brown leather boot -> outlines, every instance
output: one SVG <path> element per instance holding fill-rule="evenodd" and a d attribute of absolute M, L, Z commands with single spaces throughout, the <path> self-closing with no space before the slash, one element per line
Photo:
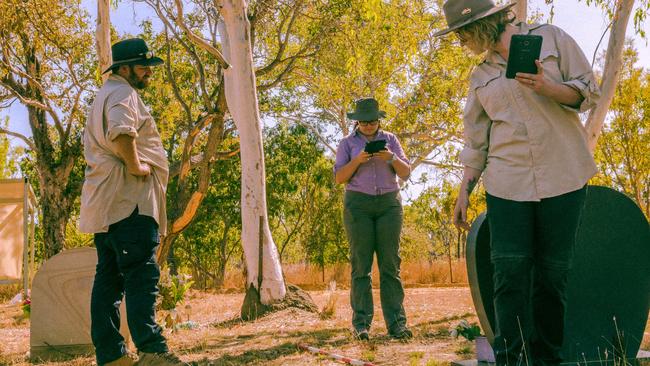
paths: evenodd
<path fill-rule="evenodd" d="M 139 366 L 189 366 L 189 364 L 181 361 L 177 356 L 172 353 L 145 353 L 141 352 L 139 355 L 139 361 L 134 365 Z"/>
<path fill-rule="evenodd" d="M 102 366 L 132 366 L 136 363 L 135 362 L 129 355 L 123 355 L 123 356 L 115 360 L 105 364 Z"/>

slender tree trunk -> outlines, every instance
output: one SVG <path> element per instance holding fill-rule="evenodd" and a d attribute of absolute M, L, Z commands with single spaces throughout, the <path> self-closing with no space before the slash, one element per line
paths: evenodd
<path fill-rule="evenodd" d="M 586 123 L 586 127 L 589 148 L 593 155 L 598 138 L 600 136 L 606 115 L 614 97 L 617 83 L 619 79 L 623 60 L 622 57 L 625 41 L 626 30 L 634 4 L 634 0 L 617 0 L 616 9 L 613 20 L 606 54 L 606 58 L 601 85 L 601 97 L 599 102 L 593 110 L 592 108 Z"/>
<path fill-rule="evenodd" d="M 516 16 L 518 21 L 525 22 L 527 19 L 527 0 L 518 0 L 516 4 L 513 8 L 513 10 Z"/>
<path fill-rule="evenodd" d="M 242 217 L 242 242 L 247 270 L 247 287 L 258 290 L 261 303 L 265 305 L 282 300 L 285 296 L 286 290 L 278 253 L 269 228 L 266 199 L 264 159 L 261 128 L 252 55 L 252 46 L 250 42 L 250 24 L 247 17 L 247 3 L 243 0 L 223 0 L 221 10 L 222 20 L 219 25 L 225 56 L 232 66 L 224 71 L 225 88 L 228 107 L 240 134 L 240 141 L 242 172 L 241 203 Z M 262 262 L 262 273 L 258 273 L 259 263 L 259 237 L 262 238 L 263 257 Z M 260 228 L 259 221 L 262 217 L 262 236 L 259 232 Z M 258 288 L 259 275 L 262 279 L 260 288 Z"/>
<path fill-rule="evenodd" d="M 99 62 L 99 74 L 103 73 L 112 63 L 110 29 L 110 0 L 97 0 L 97 13 L 96 36 L 96 45 Z M 108 73 L 102 75 L 102 80 L 105 81 L 108 77 Z"/>

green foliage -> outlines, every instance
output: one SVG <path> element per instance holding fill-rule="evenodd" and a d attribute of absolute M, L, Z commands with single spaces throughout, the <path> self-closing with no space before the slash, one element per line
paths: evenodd
<path fill-rule="evenodd" d="M 80 232 L 77 225 L 72 224 L 66 226 L 66 238 L 64 248 L 69 249 L 83 247 L 93 246 L 94 244 L 93 240 L 94 240 L 93 234 L 89 234 Z M 79 217 L 71 217 L 71 222 L 76 223 Z"/>
<path fill-rule="evenodd" d="M 16 177 L 19 171 L 19 157 L 22 153 L 22 148 L 15 148 L 11 146 L 9 138 L 5 134 L 0 134 L 0 179 Z M 6 116 L 3 121 L 0 121 L 0 127 L 7 129 L 10 117 Z"/>
<path fill-rule="evenodd" d="M 439 187 L 434 186 L 426 189 L 409 206 L 405 207 L 405 216 L 402 252 L 405 260 L 414 259 L 423 259 L 424 254 L 430 260 L 453 255 L 460 258 L 464 243 L 464 235 L 461 235 L 461 243 L 458 242 L 458 230 L 453 226 L 452 219 L 459 184 L 449 181 L 443 181 Z M 478 189 L 470 196 L 470 206 L 468 210 L 468 220 L 470 224 L 485 208 L 484 193 Z"/>
<path fill-rule="evenodd" d="M 341 189 L 336 189 L 333 181 L 332 162 L 324 156 L 324 150 L 318 146 L 317 137 L 301 126 L 291 126 L 281 123 L 266 132 L 265 149 L 267 173 L 268 210 L 273 235 L 282 258 L 289 256 L 290 246 L 296 249 L 291 256 L 293 262 L 306 259 L 321 265 L 338 262 L 347 258 L 347 247 L 341 231 L 342 227 L 340 205 L 342 194 Z"/>
<path fill-rule="evenodd" d="M 270 115 L 298 120 L 320 131 L 329 143 L 350 132 L 352 127 L 346 119 L 345 112 L 351 110 L 354 99 L 370 95 L 376 97 L 387 114 L 387 119 L 382 124 L 384 128 L 398 135 L 410 159 L 417 162 L 437 156 L 439 161 L 445 153 L 453 161 L 456 147 L 447 143 L 460 141 L 462 101 L 466 94 L 466 82 L 471 66 L 478 60 L 468 56 L 453 41 L 453 37 L 432 38 L 430 29 L 443 26 L 444 20 L 428 1 L 373 1 L 351 0 L 334 24 L 336 28 L 313 58 L 297 65 L 296 75 L 275 90 L 273 95 L 265 98 Z"/>
<path fill-rule="evenodd" d="M 0 4 L 0 51 L 3 55 L 3 61 L 0 65 L 0 97 L 6 106 L 17 100 L 27 108 L 29 125 L 31 129 L 30 148 L 24 156 L 20 156 L 22 172 L 28 177 L 38 192 L 42 215 L 39 222 L 42 226 L 45 245 L 44 252 L 46 257 L 52 256 L 62 249 L 65 241 L 65 226 L 78 205 L 77 199 L 80 194 L 83 177 L 83 167 L 81 137 L 87 104 L 92 98 L 91 91 L 95 86 L 96 59 L 92 51 L 93 33 L 89 27 L 88 14 L 81 8 L 79 0 L 65 0 L 54 2 L 43 0 L 3 0 Z"/>
<path fill-rule="evenodd" d="M 625 50 L 623 58 L 624 62 L 619 82 L 616 88 L 616 93 L 609 112 L 607 121 L 597 145 L 594 156 L 599 168 L 600 173 L 591 182 L 612 187 L 626 194 L 637 203 L 647 217 L 650 217 L 650 71 L 633 67 L 638 57 L 635 50 L 629 47 Z"/>
<path fill-rule="evenodd" d="M 178 305 L 184 301 L 186 293 L 191 287 L 194 282 L 190 280 L 191 276 L 185 274 L 171 275 L 167 267 L 161 270 L 161 277 L 158 285 L 159 289 L 158 309 L 163 310 L 174 310 Z"/>
<path fill-rule="evenodd" d="M 31 300 L 28 298 L 26 298 L 22 303 L 21 305 L 21 309 L 23 313 L 23 317 L 26 319 L 29 319 L 31 315 Z"/>
<path fill-rule="evenodd" d="M 477 337 L 481 335 L 481 330 L 479 326 L 475 323 L 468 323 L 467 320 L 463 319 L 456 326 L 450 330 L 450 335 L 455 338 L 461 336 L 469 341 L 473 341 Z"/>
<path fill-rule="evenodd" d="M 241 271 L 241 263 L 237 262 L 242 252 L 240 240 L 241 230 L 240 189 L 240 166 L 239 157 L 218 161 L 213 165 L 212 178 L 215 183 L 210 186 L 193 222 L 178 238 L 175 243 L 175 253 L 182 267 L 190 269 L 197 284 L 201 287 L 222 287 L 227 268 L 234 269 L 237 265 Z"/>

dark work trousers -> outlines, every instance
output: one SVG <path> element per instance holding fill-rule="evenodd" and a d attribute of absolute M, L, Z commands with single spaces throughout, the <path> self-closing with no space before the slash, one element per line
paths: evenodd
<path fill-rule="evenodd" d="M 534 202 L 519 202 L 498 198 L 487 194 L 487 214 L 491 237 L 491 260 L 493 264 L 494 300 L 496 327 L 494 346 L 497 364 L 511 366 L 526 365 L 526 357 L 529 365 L 558 365 L 562 360 L 561 351 L 565 322 L 567 277 L 572 263 L 578 226 L 586 195 L 586 188 Z"/>
<path fill-rule="evenodd" d="M 406 316 L 403 306 L 404 292 L 400 276 L 400 266 L 399 245 L 403 216 L 403 212 L 399 192 L 392 192 L 375 196 L 353 191 L 346 191 L 344 201 L 344 223 L 350 247 L 351 259 L 351 288 L 350 295 L 353 314 L 352 323 L 356 330 L 369 329 L 373 318 L 373 303 L 371 283 L 371 273 L 374 253 L 377 257 L 380 276 L 380 297 L 384 319 L 389 333 L 396 333 L 406 326 Z"/>
<path fill-rule="evenodd" d="M 108 233 L 97 233 L 94 239 L 97 250 L 98 260 L 91 298 L 91 337 L 96 350 L 97 364 L 101 365 L 116 360 L 126 353 L 126 346 L 123 338 L 119 332 L 120 320 L 119 306 L 125 294 L 128 326 L 135 344 L 139 351 L 150 353 L 163 353 L 168 351 L 161 327 L 155 323 L 155 304 L 158 291 L 157 285 L 160 275 L 159 268 L 155 257 L 156 249 L 159 243 L 158 225 L 152 217 L 138 215 L 137 208 L 131 216 L 114 224 L 110 225 Z"/>

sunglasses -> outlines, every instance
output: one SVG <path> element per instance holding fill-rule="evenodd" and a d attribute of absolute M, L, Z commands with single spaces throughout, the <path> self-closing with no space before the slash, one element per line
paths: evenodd
<path fill-rule="evenodd" d="M 454 33 L 461 43 L 464 43 L 468 41 L 467 37 L 463 35 L 463 32 L 459 30 L 455 30 Z"/>
<path fill-rule="evenodd" d="M 369 125 L 374 126 L 378 124 L 380 122 L 377 120 L 373 121 L 358 121 L 359 125 L 363 126 L 367 126 Z"/>

